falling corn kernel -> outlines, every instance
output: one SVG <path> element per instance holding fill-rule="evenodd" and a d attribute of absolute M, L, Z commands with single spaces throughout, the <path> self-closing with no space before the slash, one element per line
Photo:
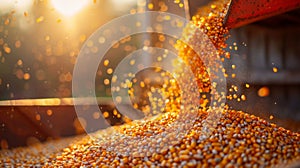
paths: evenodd
<path fill-rule="evenodd" d="M 235 78 L 236 76 L 236 74 L 234 73 L 230 75 L 232 76 L 230 77 Z"/>
<path fill-rule="evenodd" d="M 230 54 L 231 53 L 227 52 L 225 53 L 225 57 L 229 59 L 230 58 Z"/>
<path fill-rule="evenodd" d="M 116 98 L 116 102 L 119 103 L 123 102 L 122 101 L 122 97 L 118 96 Z"/>
<path fill-rule="evenodd" d="M 11 48 L 7 45 L 9 44 L 4 44 L 3 47 L 5 53 L 10 54 L 11 52 Z"/>
<path fill-rule="evenodd" d="M 149 3 L 148 5 L 148 9 L 152 10 L 154 7 L 153 3 Z"/>
<path fill-rule="evenodd" d="M 36 19 L 36 23 L 40 23 L 44 21 L 44 17 L 42 16 L 41 16 Z"/>
<path fill-rule="evenodd" d="M 105 111 L 104 113 L 103 111 L 103 116 L 104 118 L 108 118 L 109 116 L 109 112 Z"/>
<path fill-rule="evenodd" d="M 110 80 L 108 79 L 104 79 L 104 83 L 105 85 L 109 85 L 110 84 Z"/>
<path fill-rule="evenodd" d="M 245 85 L 246 88 L 250 88 L 250 86 L 247 82 Z"/>
<path fill-rule="evenodd" d="M 22 47 L 21 46 L 21 41 L 19 40 L 18 39 L 15 43 L 15 47 L 18 48 Z"/>
<path fill-rule="evenodd" d="M 276 73 L 278 72 L 278 68 L 277 67 L 273 67 L 273 72 Z"/>
<path fill-rule="evenodd" d="M 109 64 L 109 60 L 107 59 L 105 60 L 104 60 L 103 64 L 104 66 L 108 66 Z"/>
<path fill-rule="evenodd" d="M 180 2 L 180 0 L 174 0 L 174 3 L 179 4 Z"/>
<path fill-rule="evenodd" d="M 19 66 L 22 66 L 23 64 L 23 62 L 20 58 L 17 62 L 18 67 Z"/>
<path fill-rule="evenodd" d="M 24 73 L 24 77 L 23 75 L 24 80 L 29 80 L 31 76 L 30 75 L 29 73 Z"/>
<path fill-rule="evenodd" d="M 268 87 L 261 87 L 258 91 L 258 95 L 261 97 L 265 97 L 269 96 L 270 92 L 270 91 Z"/>
<path fill-rule="evenodd" d="M 115 83 L 117 80 L 117 76 L 115 75 L 114 74 L 111 80 L 112 83 Z"/>
<path fill-rule="evenodd" d="M 94 112 L 93 115 L 94 120 L 95 119 L 99 119 L 100 117 L 100 113 L 98 112 Z"/>
<path fill-rule="evenodd" d="M 238 91 L 238 87 L 234 85 L 232 85 L 232 87 L 236 93 Z"/>
<path fill-rule="evenodd" d="M 39 121 L 41 120 L 41 118 L 40 114 L 37 114 L 35 117 L 36 120 Z"/>
<path fill-rule="evenodd" d="M 140 83 L 140 87 L 144 88 L 145 86 L 145 84 L 142 80 Z"/>
<path fill-rule="evenodd" d="M 274 119 L 274 116 L 272 115 L 270 115 L 269 119 L 272 120 Z"/>
<path fill-rule="evenodd" d="M 121 118 L 121 115 L 119 114 L 117 114 L 117 118 Z"/>
<path fill-rule="evenodd" d="M 49 108 L 46 112 L 48 116 L 51 116 L 53 113 L 54 112 L 50 109 Z"/>
<path fill-rule="evenodd" d="M 108 68 L 107 70 L 107 74 L 109 74 L 109 75 L 113 73 L 113 69 L 112 68 Z"/>
<path fill-rule="evenodd" d="M 115 108 L 113 111 L 113 115 L 116 115 L 114 116 L 118 115 L 118 112 Z"/>
<path fill-rule="evenodd" d="M 241 95 L 241 100 L 245 101 L 246 100 L 246 96 L 245 95 Z"/>
<path fill-rule="evenodd" d="M 135 60 L 133 59 L 131 60 L 130 61 L 130 65 L 134 65 L 135 64 Z"/>

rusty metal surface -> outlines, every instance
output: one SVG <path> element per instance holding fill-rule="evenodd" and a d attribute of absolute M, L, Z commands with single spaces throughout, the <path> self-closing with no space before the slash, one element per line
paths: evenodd
<path fill-rule="evenodd" d="M 230 4 L 229 10 L 226 17 L 225 22 L 224 24 L 229 28 L 235 28 L 260 20 L 273 16 L 287 12 L 295 9 L 300 8 L 300 0 L 232 0 Z"/>

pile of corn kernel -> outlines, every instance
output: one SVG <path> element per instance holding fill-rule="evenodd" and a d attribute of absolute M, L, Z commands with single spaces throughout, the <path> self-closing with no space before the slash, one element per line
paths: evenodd
<path fill-rule="evenodd" d="M 134 123 L 130 126 L 126 125 L 118 126 L 120 133 L 110 131 L 112 130 L 103 130 L 95 133 L 96 139 L 89 136 L 52 141 L 46 143 L 24 148 L 18 148 L 11 150 L 2 150 L 0 153 L 0 163 L 4 166 L 34 166 L 57 167 L 61 166 L 70 167 L 89 166 L 112 167 L 149 167 L 153 166 L 166 167 L 265 167 L 284 166 L 300 159 L 300 134 L 291 132 L 252 115 L 236 111 L 225 111 L 217 126 L 210 137 L 205 137 L 201 133 L 202 124 L 201 120 L 206 117 L 207 113 L 198 111 L 202 114 L 196 121 L 188 134 L 176 144 L 160 151 L 147 155 L 135 157 L 135 153 L 128 155 L 122 155 L 106 150 L 105 145 L 111 143 L 108 139 L 117 143 L 122 143 L 122 134 L 131 134 L 146 136 L 141 134 L 149 131 L 158 129 L 157 125 L 167 124 L 170 119 L 168 114 L 163 116 L 165 122 L 161 122 L 156 120 Z M 134 142 L 129 141 L 125 143 L 129 146 L 139 145 Z M 164 137 L 161 141 L 164 142 Z"/>
<path fill-rule="evenodd" d="M 28 147 L 17 148 L 10 150 L 4 150 L 0 151 L 0 165 L 6 167 L 16 166 L 35 167 L 148 167 L 261 167 L 272 167 L 277 166 L 282 167 L 294 162 L 300 160 L 300 134 L 292 132 L 283 128 L 277 126 L 257 117 L 243 112 L 225 109 L 214 130 L 208 137 L 203 132 L 203 121 L 208 117 L 208 112 L 203 108 L 196 111 L 197 117 L 189 131 L 184 137 L 179 140 L 174 137 L 174 143 L 172 143 L 172 138 L 167 138 L 162 135 L 159 139 L 154 139 L 151 142 L 142 140 L 163 132 L 162 128 L 166 127 L 172 123 L 176 118 L 176 109 L 174 113 L 168 112 L 161 114 L 154 120 L 146 120 L 133 122 L 129 123 L 93 133 L 94 139 L 90 136 L 82 136 L 50 141 L 43 144 L 39 144 Z M 200 11 L 192 20 L 203 32 L 207 34 L 218 50 L 219 54 L 229 58 L 229 53 L 224 52 L 225 42 L 228 30 L 222 26 L 228 4 L 214 2 Z M 197 80 L 200 88 L 204 92 L 209 92 L 210 82 L 205 79 L 208 79 L 205 68 L 201 60 L 193 59 L 195 54 L 191 48 L 186 47 L 179 41 L 177 45 L 179 51 L 179 55 L 192 66 L 194 73 L 199 75 Z M 164 148 L 148 153 L 146 151 L 159 144 L 165 144 L 170 143 L 174 145 L 169 145 Z M 142 152 L 136 151 L 125 154 L 127 149 L 135 146 L 145 146 Z M 141 141 L 137 145 L 136 141 L 128 141 L 124 135 L 128 137 L 140 137 Z M 113 150 L 106 150 L 109 148 L 116 148 Z M 120 151 L 116 153 L 112 151 Z"/>

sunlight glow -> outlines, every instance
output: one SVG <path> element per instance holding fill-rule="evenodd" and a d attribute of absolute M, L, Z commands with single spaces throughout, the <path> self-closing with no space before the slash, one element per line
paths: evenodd
<path fill-rule="evenodd" d="M 74 15 L 81 10 L 86 6 L 88 5 L 89 1 L 87 0 L 52 0 L 52 4 L 55 9 L 62 14 L 66 16 L 72 16 Z"/>

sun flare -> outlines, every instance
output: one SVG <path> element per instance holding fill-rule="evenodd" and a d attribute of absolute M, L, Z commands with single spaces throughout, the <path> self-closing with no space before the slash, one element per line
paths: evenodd
<path fill-rule="evenodd" d="M 66 16 L 72 16 L 74 15 L 81 10 L 86 6 L 87 6 L 89 1 L 87 0 L 52 0 L 52 4 L 55 9 L 62 14 Z"/>

